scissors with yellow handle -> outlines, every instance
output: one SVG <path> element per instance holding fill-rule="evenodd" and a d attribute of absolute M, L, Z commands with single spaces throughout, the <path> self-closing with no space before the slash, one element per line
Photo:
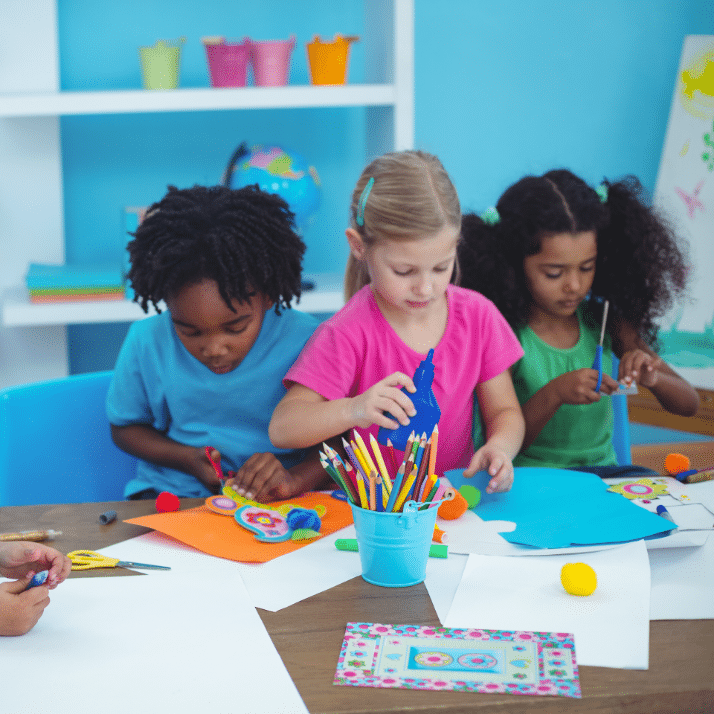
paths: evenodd
<path fill-rule="evenodd" d="M 66 554 L 72 563 L 72 570 L 84 570 L 100 568 L 111 568 L 116 567 L 161 570 L 170 570 L 170 567 L 157 565 L 140 563 L 129 561 L 125 561 L 105 556 L 90 550 L 77 550 Z"/>

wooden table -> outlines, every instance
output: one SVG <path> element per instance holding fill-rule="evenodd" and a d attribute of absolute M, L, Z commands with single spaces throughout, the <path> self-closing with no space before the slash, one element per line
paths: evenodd
<path fill-rule="evenodd" d="M 310 712 L 334 712 L 354 714 L 365 712 L 439 712 L 443 713 L 474 712 L 506 714 L 517 712 L 571 712 L 594 714 L 645 712 L 649 714 L 714 712 L 714 621 L 654 621 L 650 627 L 650 667 L 647 672 L 581 666 L 582 700 L 506 695 L 493 695 L 339 687 L 331 685 L 347 621 L 358 621 L 439 626 L 439 622 L 424 584 L 402 589 L 379 588 L 357 578 L 276 613 L 258 611 Z M 0 507 L 0 532 L 46 527 L 64 531 L 54 544 L 63 552 L 81 548 L 99 549 L 148 532 L 146 528 L 125 523 L 123 519 L 154 513 L 153 501 L 10 507 Z M 98 577 L 132 575 L 131 571 L 112 569 L 72 573 L 70 577 Z M 105 526 L 99 524 L 98 515 L 109 508 L 118 511 L 118 520 Z M 182 508 L 201 504 L 200 499 L 184 499 Z"/>

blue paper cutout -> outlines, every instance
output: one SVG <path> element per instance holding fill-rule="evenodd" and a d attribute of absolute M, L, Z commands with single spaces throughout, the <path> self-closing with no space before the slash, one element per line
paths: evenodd
<path fill-rule="evenodd" d="M 443 475 L 457 488 L 468 483 L 482 490 L 481 502 L 472 510 L 485 521 L 501 520 L 515 522 L 515 531 L 501 534 L 503 538 L 512 543 L 541 548 L 554 548 L 627 542 L 658 535 L 671 530 L 672 525 L 665 519 L 644 509 L 618 494 L 606 491 L 609 485 L 594 474 L 563 469 L 530 467 L 516 467 L 513 487 L 509 492 L 488 494 L 485 489 L 491 477 L 484 471 L 477 472 L 471 479 L 464 478 L 462 469 L 448 471 Z"/>

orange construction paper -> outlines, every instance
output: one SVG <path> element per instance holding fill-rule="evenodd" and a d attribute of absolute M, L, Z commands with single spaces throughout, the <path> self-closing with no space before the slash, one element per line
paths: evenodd
<path fill-rule="evenodd" d="M 158 513 L 126 520 L 125 522 L 148 527 L 165 534 L 208 554 L 240 562 L 265 562 L 303 547 L 312 541 L 295 541 L 291 540 L 275 543 L 267 543 L 256 540 L 255 534 L 238 525 L 233 517 L 214 513 L 206 505 L 175 512 Z M 267 509 L 277 509 L 280 505 L 290 503 L 302 508 L 313 508 L 321 503 L 327 510 L 321 521 L 320 535 L 325 536 L 350 525 L 353 521 L 349 504 L 322 493 L 309 493 L 292 499 L 266 504 Z"/>

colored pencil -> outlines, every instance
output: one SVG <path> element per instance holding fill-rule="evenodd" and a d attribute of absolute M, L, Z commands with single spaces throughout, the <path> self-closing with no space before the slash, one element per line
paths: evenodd
<path fill-rule="evenodd" d="M 429 457 L 429 461 L 428 476 L 435 474 L 436 460 L 437 455 L 438 439 L 438 423 L 435 425 L 430 438 L 431 445 Z"/>
<path fill-rule="evenodd" d="M 345 464 L 337 452 L 328 445 L 323 442 L 323 446 L 328 459 L 334 468 L 338 471 L 344 482 L 345 488 L 349 495 L 351 495 L 356 502 L 358 494 L 356 490 L 353 486 L 352 480 L 347 469 L 348 464 Z"/>
<path fill-rule="evenodd" d="M 420 492 L 418 500 L 425 503 L 428 499 L 428 494 L 430 494 L 435 485 L 437 481 L 437 477 L 434 473 L 425 479 Z"/>
<path fill-rule="evenodd" d="M 398 469 L 396 462 L 395 451 L 392 441 L 388 437 L 387 442 L 387 448 L 390 459 L 391 466 L 390 477 L 392 479 L 396 478 L 396 473 Z"/>
<path fill-rule="evenodd" d="M 386 507 L 385 511 L 392 512 L 394 509 L 394 504 L 397 498 L 404 479 L 405 465 L 403 462 L 398 469 Z"/>
<path fill-rule="evenodd" d="M 370 510 L 377 510 L 376 501 L 376 471 L 372 470 L 369 475 L 369 506 Z"/>
<path fill-rule="evenodd" d="M 428 477 L 428 462 L 431 446 L 430 442 L 428 442 L 419 466 L 417 477 L 414 488 L 414 496 L 416 501 L 421 493 L 423 485 Z"/>
<path fill-rule="evenodd" d="M 410 494 L 415 481 L 416 480 L 417 472 L 416 466 L 414 465 L 408 478 L 401 489 L 401 491 L 394 505 L 394 511 L 396 512 L 401 510 L 403 505 Z"/>
<path fill-rule="evenodd" d="M 320 451 L 320 460 L 323 467 L 328 474 L 339 487 L 339 488 L 345 492 L 347 496 L 353 503 L 357 504 L 357 501 L 354 500 L 350 491 L 344 483 L 340 474 L 329 462 L 326 456 Z"/>
<path fill-rule="evenodd" d="M 366 473 L 368 474 L 372 471 L 377 472 L 377 468 L 372 459 L 362 436 L 356 429 L 353 429 L 353 433 L 355 441 L 357 444 L 367 466 Z"/>
<path fill-rule="evenodd" d="M 375 459 L 384 484 L 389 493 L 391 490 L 391 481 L 379 444 L 371 431 L 369 435 L 370 439 L 370 444 L 374 453 Z"/>
<path fill-rule="evenodd" d="M 441 479 L 438 482 L 439 484 L 433 497 L 428 500 L 435 501 L 439 501 L 443 497 L 444 493 L 449 487 L 445 480 Z M 437 504 L 433 504 L 428 507 L 430 508 L 435 507 L 433 506 Z"/>
<path fill-rule="evenodd" d="M 356 471 L 360 473 L 364 470 L 352 447 L 343 437 L 342 442 L 344 450 Z M 355 487 L 356 485 L 356 479 L 355 481 Z"/>
<path fill-rule="evenodd" d="M 366 479 L 370 470 L 357 444 L 352 440 L 350 444 L 352 451 L 357 459 L 360 466 L 361 475 Z"/>
<path fill-rule="evenodd" d="M 377 476 L 375 488 L 376 492 L 376 511 L 383 512 L 385 504 L 384 499 L 383 482 L 381 476 Z"/>
<path fill-rule="evenodd" d="M 369 510 L 369 499 L 366 488 L 365 481 L 361 474 L 359 474 L 357 482 L 359 498 L 361 507 L 366 510 Z"/>

